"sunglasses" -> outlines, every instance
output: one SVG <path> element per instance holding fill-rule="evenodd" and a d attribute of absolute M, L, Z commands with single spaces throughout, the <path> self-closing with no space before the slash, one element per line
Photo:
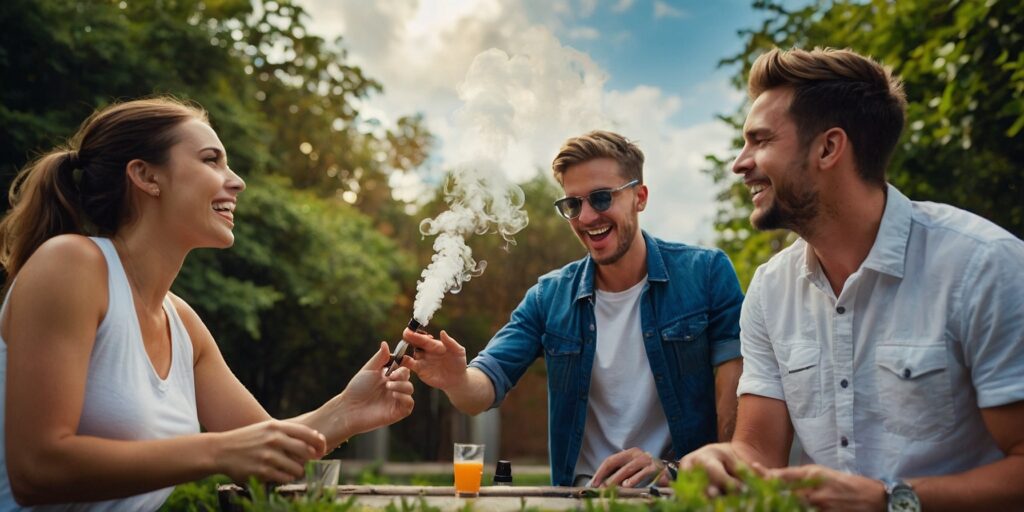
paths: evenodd
<path fill-rule="evenodd" d="M 569 196 L 559 199 L 554 202 L 556 209 L 561 216 L 568 220 L 574 219 L 580 215 L 582 210 L 583 201 L 586 200 L 595 211 L 599 212 L 603 212 L 607 210 L 612 206 L 613 196 L 615 193 L 637 185 L 639 184 L 639 180 L 635 179 L 615 189 L 603 189 L 592 191 L 586 196 Z"/>

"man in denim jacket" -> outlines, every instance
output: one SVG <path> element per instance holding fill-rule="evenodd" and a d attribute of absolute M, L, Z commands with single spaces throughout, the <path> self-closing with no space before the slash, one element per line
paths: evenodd
<path fill-rule="evenodd" d="M 635 145 L 616 133 L 596 131 L 566 141 L 553 163 L 554 174 L 567 195 L 554 204 L 590 254 L 540 278 L 485 349 L 467 367 L 465 349 L 442 330 L 440 340 L 406 330 L 403 338 L 419 350 L 402 362 L 428 384 L 444 391 L 459 410 L 470 415 L 498 405 L 537 357 L 544 356 L 547 369 L 549 398 L 549 454 L 554 485 L 645 485 L 664 473 L 662 459 L 676 459 L 710 442 L 730 439 L 736 411 L 736 386 L 741 369 L 738 318 L 743 297 L 732 265 L 722 252 L 658 240 L 638 230 L 638 213 L 645 208 L 649 192 L 642 180 L 643 155 Z"/>

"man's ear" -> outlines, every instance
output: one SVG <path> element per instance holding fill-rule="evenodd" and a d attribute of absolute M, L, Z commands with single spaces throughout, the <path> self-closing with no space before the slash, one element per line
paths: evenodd
<path fill-rule="evenodd" d="M 158 181 L 158 173 L 154 166 L 140 159 L 134 159 L 129 161 L 126 167 L 126 173 L 129 180 L 130 184 L 145 194 L 154 197 L 159 197 L 160 193 L 160 185 Z"/>
<path fill-rule="evenodd" d="M 642 184 L 637 185 L 637 207 L 638 211 L 644 211 L 645 209 L 648 197 L 648 189 L 646 185 Z"/>
<path fill-rule="evenodd" d="M 848 153 L 852 150 L 849 139 L 845 131 L 842 128 L 834 127 L 825 131 L 818 137 L 819 141 L 816 157 L 819 168 L 825 170 L 831 170 L 849 156 Z"/>

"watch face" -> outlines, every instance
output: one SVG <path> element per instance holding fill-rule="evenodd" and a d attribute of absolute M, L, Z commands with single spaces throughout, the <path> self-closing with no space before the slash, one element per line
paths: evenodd
<path fill-rule="evenodd" d="M 891 512 L 921 512 L 920 502 L 916 494 L 911 488 L 903 486 L 898 486 L 891 492 L 888 509 Z"/>

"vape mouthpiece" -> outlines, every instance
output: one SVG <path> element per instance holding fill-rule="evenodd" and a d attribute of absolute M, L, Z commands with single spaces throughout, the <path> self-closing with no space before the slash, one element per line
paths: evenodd
<path fill-rule="evenodd" d="M 396 345 L 395 349 L 391 356 L 387 365 L 387 370 L 384 376 L 388 376 L 399 367 L 403 358 L 409 347 L 408 343 L 401 339 Z M 420 329 L 421 325 L 415 318 L 409 320 L 407 327 L 413 331 L 417 331 Z"/>

